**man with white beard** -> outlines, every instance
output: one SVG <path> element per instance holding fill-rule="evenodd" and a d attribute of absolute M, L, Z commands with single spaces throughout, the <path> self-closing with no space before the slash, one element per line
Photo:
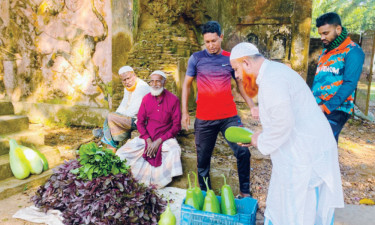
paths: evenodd
<path fill-rule="evenodd" d="M 125 145 L 118 150 L 116 154 L 122 159 L 126 159 L 131 168 L 134 177 L 143 183 L 150 185 L 154 185 L 158 188 L 162 188 L 172 181 L 172 177 L 182 175 L 182 167 L 180 157 L 181 153 L 181 149 L 177 142 L 176 137 L 177 133 L 181 130 L 181 112 L 179 99 L 173 94 L 164 88 L 166 80 L 166 76 L 164 72 L 158 70 L 151 73 L 149 84 L 152 91 L 143 98 L 137 117 L 137 126 L 140 136 L 128 141 Z"/>

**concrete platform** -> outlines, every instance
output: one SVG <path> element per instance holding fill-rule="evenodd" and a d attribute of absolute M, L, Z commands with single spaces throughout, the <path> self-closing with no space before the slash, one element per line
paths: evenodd
<path fill-rule="evenodd" d="M 345 205 L 345 208 L 335 210 L 335 220 L 334 225 L 374 225 L 375 223 L 375 206 L 361 205 Z"/>
<path fill-rule="evenodd" d="M 29 127 L 29 121 L 27 116 L 17 115 L 3 115 L 1 116 L 0 117 L 0 134 L 6 134 L 18 132 L 23 130 L 27 130 Z"/>
<path fill-rule="evenodd" d="M 0 200 L 7 198 L 15 194 L 23 192 L 24 190 L 39 186 L 45 183 L 47 179 L 51 176 L 53 172 L 52 169 L 43 172 L 42 174 L 38 175 L 33 175 L 28 178 L 23 180 L 19 180 L 14 177 L 11 177 L 7 179 L 0 181 Z"/>

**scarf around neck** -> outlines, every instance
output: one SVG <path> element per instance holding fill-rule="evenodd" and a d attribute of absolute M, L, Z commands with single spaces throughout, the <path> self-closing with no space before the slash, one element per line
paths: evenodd
<path fill-rule="evenodd" d="M 328 52 L 336 48 L 347 38 L 348 34 L 348 33 L 345 27 L 342 27 L 342 31 L 340 35 L 334 40 L 330 43 L 326 49 L 327 49 L 327 53 Z"/>
<path fill-rule="evenodd" d="M 129 87 L 130 88 L 126 87 L 125 87 L 127 91 L 132 92 L 135 90 L 138 80 L 137 78 L 133 86 Z"/>

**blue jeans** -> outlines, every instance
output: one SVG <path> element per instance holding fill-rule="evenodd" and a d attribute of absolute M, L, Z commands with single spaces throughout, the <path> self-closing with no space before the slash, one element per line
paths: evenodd
<path fill-rule="evenodd" d="M 325 114 L 329 122 L 333 132 L 335 138 L 337 143 L 338 143 L 338 141 L 339 135 L 343 127 L 347 121 L 350 117 L 350 114 L 338 110 L 334 110 L 329 114 Z"/>

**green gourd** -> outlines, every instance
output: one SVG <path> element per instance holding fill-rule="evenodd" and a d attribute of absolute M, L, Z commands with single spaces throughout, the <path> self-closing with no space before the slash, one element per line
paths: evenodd
<path fill-rule="evenodd" d="M 158 223 L 158 225 L 175 225 L 176 223 L 176 218 L 172 211 L 171 210 L 169 206 L 169 200 L 168 203 L 166 210 L 161 214 L 160 219 Z"/>
<path fill-rule="evenodd" d="M 208 178 L 204 178 L 204 181 L 206 185 L 207 189 L 206 197 L 205 198 L 203 207 L 203 211 L 211 212 L 216 213 L 220 213 L 220 205 L 218 200 L 213 190 L 210 190 L 208 184 Z"/>
<path fill-rule="evenodd" d="M 22 151 L 27 160 L 28 161 L 26 161 L 30 169 L 31 174 L 39 174 L 43 172 L 43 161 L 39 155 L 34 150 L 24 146 L 20 145 L 17 146 L 22 150 Z"/>
<path fill-rule="evenodd" d="M 228 128 L 227 128 L 225 132 L 225 137 L 228 141 L 236 143 L 250 143 L 253 133 L 252 131 L 246 128 L 242 127 L 233 126 Z"/>
<path fill-rule="evenodd" d="M 9 155 L 10 167 L 12 172 L 14 176 L 18 179 L 23 179 L 27 178 L 30 174 L 30 169 L 25 156 L 21 148 L 18 147 L 18 145 L 14 139 L 9 140 L 10 148 Z"/>
<path fill-rule="evenodd" d="M 197 186 L 198 182 L 198 177 L 196 173 L 195 172 L 191 172 L 194 174 L 195 178 L 195 187 L 193 188 L 194 196 L 195 194 L 197 201 L 198 199 L 199 206 L 199 210 L 202 210 L 204 202 L 204 197 L 202 192 L 200 188 L 200 187 Z"/>
<path fill-rule="evenodd" d="M 199 205 L 198 199 L 196 197 L 194 193 L 194 191 L 191 187 L 190 174 L 188 174 L 188 179 L 189 187 L 186 192 L 185 204 L 188 205 L 189 205 L 195 208 L 196 209 L 200 210 Z"/>
<path fill-rule="evenodd" d="M 230 186 L 226 184 L 226 179 L 223 173 L 221 176 L 223 176 L 224 180 L 224 184 L 221 189 L 221 212 L 226 215 L 233 215 L 237 214 L 237 212 L 234 197 L 232 190 Z"/>
<path fill-rule="evenodd" d="M 38 154 L 42 161 L 43 165 L 43 171 L 45 171 L 49 169 L 49 165 L 47 159 L 44 154 L 43 154 L 38 150 L 33 148 L 32 150 L 36 152 Z"/>

